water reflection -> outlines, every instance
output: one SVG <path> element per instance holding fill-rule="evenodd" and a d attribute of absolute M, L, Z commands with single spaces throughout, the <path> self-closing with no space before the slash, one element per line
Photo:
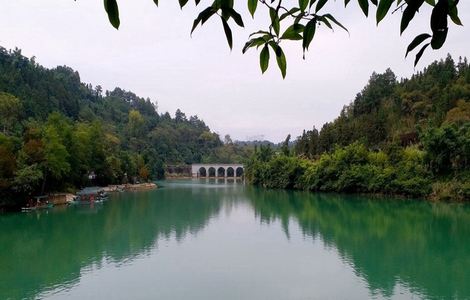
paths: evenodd
<path fill-rule="evenodd" d="M 304 235 L 319 238 L 329 247 L 337 249 L 345 263 L 351 263 L 358 275 L 366 280 L 372 295 L 381 295 L 388 298 L 392 296 L 397 285 L 405 286 L 415 294 L 434 299 L 470 299 L 470 206 L 455 204 L 442 204 L 400 200 L 373 199 L 359 196 L 327 195 L 298 192 L 269 191 L 252 188 L 248 193 L 256 214 L 263 222 L 281 221 L 288 237 L 290 219 L 298 223 Z"/>
<path fill-rule="evenodd" d="M 150 260 L 160 255 L 166 241 L 171 240 L 181 244 L 192 243 L 193 248 L 169 248 L 164 257 L 166 267 L 154 262 L 147 275 L 167 279 L 175 288 L 183 284 L 181 271 L 186 269 L 173 268 L 171 261 L 185 260 L 184 267 L 198 269 L 200 282 L 190 276 L 187 283 L 201 295 L 200 299 L 209 299 L 206 293 L 213 282 L 219 282 L 221 295 L 229 284 L 242 295 L 268 295 L 268 289 L 276 295 L 281 295 L 276 288 L 296 287 L 299 296 L 331 295 L 338 281 L 325 279 L 333 286 L 322 285 L 322 290 L 313 295 L 303 282 L 295 282 L 301 269 L 307 282 L 322 277 L 321 270 L 300 267 L 296 262 L 304 260 L 305 265 L 330 267 L 329 262 L 317 263 L 321 259 L 333 259 L 340 264 L 351 266 L 341 272 L 346 280 L 358 275 L 363 281 L 349 280 L 362 287 L 371 297 L 392 298 L 404 290 L 419 298 L 442 299 L 470 299 L 470 207 L 461 205 L 433 204 L 424 202 L 375 199 L 368 197 L 317 194 L 256 189 L 239 183 L 213 179 L 208 181 L 165 182 L 163 188 L 156 191 L 117 194 L 109 201 L 93 207 L 86 206 L 66 207 L 36 213 L 0 215 L 0 299 L 16 299 L 40 297 L 76 287 L 83 279 L 84 274 L 92 273 L 108 264 L 123 265 L 132 264 L 139 258 Z M 251 276 L 258 279 L 258 285 L 247 282 L 243 291 L 235 284 Z M 160 290 L 174 296 L 177 290 L 163 290 L 160 285 Z M 364 298 L 363 294 L 351 294 L 351 298 Z M 215 273 L 203 264 L 209 264 L 219 272 Z M 268 270 L 286 270 L 286 274 L 276 273 Z M 128 273 L 125 278 L 141 275 L 136 273 Z M 200 234 L 209 232 L 204 238 Z M 223 276 L 231 280 L 222 281 Z M 172 251 L 179 254 L 168 255 Z"/>
<path fill-rule="evenodd" d="M 32 298 L 42 291 L 67 283 L 71 285 L 78 280 L 82 271 L 90 266 L 99 267 L 103 260 L 119 263 L 128 261 L 137 256 L 145 255 L 158 245 L 158 240 L 173 238 L 180 240 L 188 234 L 196 234 L 205 226 L 212 216 L 217 215 L 221 207 L 220 197 L 227 191 L 208 192 L 204 187 L 181 189 L 162 189 L 157 192 L 125 193 L 115 196 L 112 200 L 100 205 L 68 207 L 34 213 L 21 213 L 0 216 L 0 267 L 0 299 L 15 299 Z"/>

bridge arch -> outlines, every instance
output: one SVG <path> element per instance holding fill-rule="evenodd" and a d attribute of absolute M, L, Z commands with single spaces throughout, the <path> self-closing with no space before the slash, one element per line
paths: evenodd
<path fill-rule="evenodd" d="M 207 171 L 205 167 L 200 167 L 198 171 L 198 177 L 207 177 Z"/>
<path fill-rule="evenodd" d="M 244 168 L 243 164 L 233 163 L 229 164 L 220 163 L 206 164 L 191 164 L 191 172 L 193 177 L 199 177 L 206 178 L 210 177 L 215 178 L 213 177 L 222 178 L 239 178 L 244 176 Z"/>
<path fill-rule="evenodd" d="M 223 167 L 219 167 L 217 170 L 217 177 L 227 177 L 225 176 L 226 174 L 226 169 Z"/>
<path fill-rule="evenodd" d="M 216 169 L 213 167 L 209 167 L 208 172 L 208 177 L 216 177 Z"/>

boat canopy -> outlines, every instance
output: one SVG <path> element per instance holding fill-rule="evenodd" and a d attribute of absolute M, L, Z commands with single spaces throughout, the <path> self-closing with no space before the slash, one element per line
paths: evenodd
<path fill-rule="evenodd" d="M 101 192 L 104 192 L 103 188 L 99 187 L 86 187 L 77 193 L 77 195 L 81 195 L 79 196 L 86 195 L 92 195 L 97 194 Z"/>

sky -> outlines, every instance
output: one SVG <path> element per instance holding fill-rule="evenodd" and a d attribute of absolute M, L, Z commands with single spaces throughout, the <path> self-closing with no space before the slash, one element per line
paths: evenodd
<path fill-rule="evenodd" d="M 295 137 L 301 134 L 303 129 L 320 128 L 326 122 L 334 120 L 339 114 L 343 106 L 349 104 L 366 84 L 372 72 L 382 72 L 390 67 L 399 78 L 410 76 L 436 59 L 445 58 L 448 52 L 456 59 L 460 56 L 470 56 L 470 22 L 470 1 L 460 1 L 459 12 L 463 27 L 449 23 L 450 31 L 445 45 L 438 51 L 427 50 L 417 67 L 413 68 L 414 54 L 405 59 L 404 55 L 407 46 L 418 33 L 429 32 L 430 9 L 422 9 L 402 36 L 399 31 L 401 12 L 390 15 L 376 27 L 374 16 L 365 18 L 354 0 L 345 10 L 342 0 L 331 1 L 321 10 L 331 13 L 349 29 L 350 35 L 338 28 L 333 32 L 326 28 L 319 29 L 303 61 L 301 43 L 289 42 L 282 45 L 287 57 L 287 77 L 283 81 L 274 59 L 270 63 L 268 71 L 262 76 L 259 66 L 259 52 L 253 49 L 242 55 L 241 50 L 251 32 L 266 28 L 269 23 L 267 13 L 259 7 L 254 20 L 247 14 L 246 1 L 236 1 L 236 9 L 243 12 L 245 28 L 237 28 L 233 21 L 234 47 L 231 52 L 225 38 L 220 20 L 210 20 L 190 36 L 190 31 L 194 17 L 212 1 L 201 1 L 200 7 L 195 7 L 192 1 L 181 11 L 177 0 L 161 1 L 157 8 L 151 0 L 118 0 L 121 19 L 120 29 L 116 30 L 110 25 L 101 0 L 0 0 L 2 15 L 0 19 L 0 45 L 8 49 L 18 47 L 26 57 L 35 56 L 38 63 L 50 68 L 60 65 L 67 65 L 80 72 L 82 81 L 111 90 L 117 87 L 132 91 L 142 97 L 148 97 L 158 104 L 159 113 L 168 111 L 173 115 L 178 108 L 188 115 L 196 115 L 222 137 L 227 133 L 235 140 L 267 139 L 277 143 L 290 134 Z"/>

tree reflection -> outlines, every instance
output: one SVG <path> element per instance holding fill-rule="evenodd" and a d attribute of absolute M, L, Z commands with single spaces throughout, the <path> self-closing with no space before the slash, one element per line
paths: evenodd
<path fill-rule="evenodd" d="M 250 192 L 250 199 L 257 215 L 263 222 L 281 221 L 287 233 L 290 219 L 295 220 L 305 235 L 319 238 L 327 245 L 336 248 L 344 260 L 352 264 L 356 272 L 367 281 L 372 294 L 379 293 L 387 298 L 393 295 L 394 287 L 399 283 L 406 286 L 411 290 L 428 298 L 447 299 L 470 298 L 470 207 L 464 205 L 421 202 L 392 199 L 386 200 L 366 197 L 265 190 L 252 188 Z"/>
<path fill-rule="evenodd" d="M 79 279 L 83 268 L 93 266 L 99 267 L 104 260 L 112 262 L 122 262 L 148 253 L 157 246 L 159 240 L 174 238 L 180 242 L 187 234 L 196 234 L 205 227 L 211 216 L 217 215 L 220 209 L 220 194 L 223 190 L 207 192 L 202 189 L 190 189 L 163 189 L 156 192 L 128 193 L 117 195 L 113 200 L 94 207 L 80 206 L 28 214 L 15 214 L 0 216 L 0 267 L 0 299 L 14 299 L 33 298 L 45 290 L 66 284 L 71 285 Z"/>

